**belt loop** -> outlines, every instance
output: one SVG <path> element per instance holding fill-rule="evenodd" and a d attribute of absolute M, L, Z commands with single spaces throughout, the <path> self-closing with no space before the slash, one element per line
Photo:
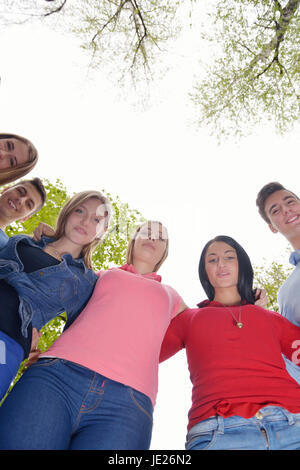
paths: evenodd
<path fill-rule="evenodd" d="M 288 421 L 289 426 L 290 425 L 293 425 L 295 422 L 295 418 L 293 414 L 284 408 L 281 408 L 283 413 L 286 417 Z"/>
<path fill-rule="evenodd" d="M 219 434 L 224 434 L 224 418 L 222 416 L 218 415 L 217 416 L 217 431 L 215 431 Z"/>

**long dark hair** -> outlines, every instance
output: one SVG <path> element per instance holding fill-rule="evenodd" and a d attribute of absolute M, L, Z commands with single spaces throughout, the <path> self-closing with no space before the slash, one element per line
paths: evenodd
<path fill-rule="evenodd" d="M 214 288 L 209 281 L 205 268 L 205 257 L 207 250 L 212 243 L 217 242 L 224 242 L 236 250 L 239 268 L 238 279 L 238 283 L 237 287 L 242 301 L 246 301 L 247 303 L 254 304 L 255 300 L 255 290 L 253 290 L 253 269 L 249 257 L 243 248 L 231 237 L 220 235 L 206 243 L 202 251 L 199 263 L 199 267 L 198 269 L 200 281 L 205 292 L 209 300 L 213 300 L 215 293 Z"/>

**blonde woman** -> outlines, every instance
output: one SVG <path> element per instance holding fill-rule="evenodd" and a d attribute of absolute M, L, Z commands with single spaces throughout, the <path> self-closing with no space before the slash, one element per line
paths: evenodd
<path fill-rule="evenodd" d="M 126 265 L 97 273 L 99 279 L 90 300 L 82 312 L 45 354 L 24 373 L 0 409 L 0 449 L 149 449 L 152 431 L 152 415 L 157 393 L 159 352 L 165 332 L 171 320 L 186 307 L 176 290 L 162 283 L 157 271 L 168 255 L 168 238 L 166 229 L 158 222 L 148 222 L 139 227 L 129 244 Z"/>
<path fill-rule="evenodd" d="M 29 354 L 32 338 L 32 327 L 39 329 L 58 314 L 66 312 L 69 319 L 82 307 L 92 294 L 97 278 L 92 269 L 91 260 L 92 251 L 100 241 L 106 231 L 110 212 L 109 202 L 99 191 L 87 191 L 77 194 L 69 200 L 62 210 L 58 218 L 56 230 L 52 238 L 44 237 L 39 243 L 24 235 L 18 235 L 10 238 L 5 248 L 0 251 L 0 295 L 2 307 L 0 317 L 0 345 L 3 356 L 0 366 L 0 398 L 4 396 L 21 363 Z"/>
<path fill-rule="evenodd" d="M 27 139 L 21 136 L 14 134 L 10 134 L 0 133 L 0 185 L 4 185 L 16 180 L 24 176 L 31 171 L 38 161 L 38 152 L 32 143 Z"/>

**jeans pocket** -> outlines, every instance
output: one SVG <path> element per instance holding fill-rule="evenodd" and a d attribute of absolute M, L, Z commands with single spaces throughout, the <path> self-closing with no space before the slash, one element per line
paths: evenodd
<path fill-rule="evenodd" d="M 32 364 L 30 367 L 31 368 L 45 366 L 50 366 L 56 363 L 60 360 L 60 358 L 54 357 L 43 357 L 39 359 L 38 360 L 38 361 Z"/>
<path fill-rule="evenodd" d="M 186 450 L 209 450 L 213 445 L 216 439 L 217 435 L 216 429 L 208 432 L 201 434 L 203 433 L 196 434 L 189 437 L 188 435 L 186 445 Z"/>
<path fill-rule="evenodd" d="M 131 399 L 135 406 L 140 410 L 148 417 L 152 424 L 153 420 L 152 414 L 153 412 L 153 407 L 150 398 L 144 394 L 132 388 L 128 387 L 127 387 Z"/>

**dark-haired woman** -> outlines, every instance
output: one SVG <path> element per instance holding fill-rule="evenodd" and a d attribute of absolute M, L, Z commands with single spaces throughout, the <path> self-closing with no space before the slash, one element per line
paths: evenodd
<path fill-rule="evenodd" d="M 282 353 L 296 363 L 300 362 L 300 329 L 278 314 L 254 305 L 253 273 L 250 261 L 245 251 L 236 241 L 229 237 L 219 236 L 206 244 L 201 255 L 199 266 L 200 281 L 209 299 L 200 304 L 198 309 L 186 310 L 172 321 L 168 329 L 162 346 L 160 359 L 163 361 L 184 347 L 186 348 L 191 380 L 193 384 L 192 405 L 190 410 L 186 448 L 190 450 L 209 449 L 213 450 L 254 449 L 300 449 L 300 387 L 287 373 Z"/>

